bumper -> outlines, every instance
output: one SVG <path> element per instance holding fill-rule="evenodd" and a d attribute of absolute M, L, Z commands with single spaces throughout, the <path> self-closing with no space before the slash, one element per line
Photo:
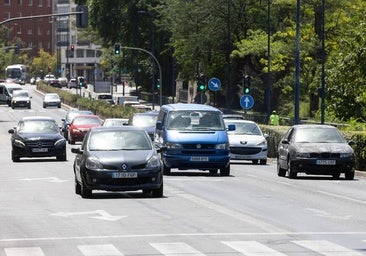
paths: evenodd
<path fill-rule="evenodd" d="M 198 169 L 202 170 L 226 168 L 230 162 L 230 158 L 229 153 L 225 155 L 177 155 L 163 154 L 163 159 L 164 165 L 170 168 L 177 168 L 182 170 L 187 169 Z"/>
<path fill-rule="evenodd" d="M 12 151 L 12 155 L 16 157 L 45 157 L 62 156 L 66 155 L 66 145 L 65 147 L 55 148 L 44 148 L 20 147 L 13 147 Z"/>
<path fill-rule="evenodd" d="M 354 170 L 353 168 L 355 163 L 353 159 L 351 158 L 345 158 L 343 159 L 325 159 L 328 160 L 335 160 L 335 164 L 317 164 L 317 160 L 321 160 L 319 159 L 296 159 L 291 161 L 291 170 L 294 172 L 298 173 L 302 172 L 308 174 L 316 174 L 331 175 L 337 173 L 353 172 Z"/>
<path fill-rule="evenodd" d="M 266 160 L 267 158 L 267 152 L 268 152 L 267 148 L 251 147 L 253 148 L 241 147 L 231 147 L 230 150 L 230 154 L 231 160 Z"/>
<path fill-rule="evenodd" d="M 130 191 L 156 189 L 160 188 L 163 183 L 163 173 L 161 169 L 147 170 L 141 170 L 137 171 L 137 178 L 112 178 L 113 173 L 116 173 L 116 171 L 102 171 L 88 170 L 87 168 L 82 176 L 84 180 L 83 181 L 87 188 L 93 190 L 118 191 Z"/>
<path fill-rule="evenodd" d="M 83 141 L 84 138 L 87 131 L 80 133 L 70 133 L 68 136 L 69 139 L 73 141 Z"/>

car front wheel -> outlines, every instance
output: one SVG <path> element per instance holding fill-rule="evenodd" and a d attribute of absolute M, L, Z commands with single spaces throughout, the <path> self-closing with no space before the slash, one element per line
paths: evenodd
<path fill-rule="evenodd" d="M 353 180 L 354 178 L 355 172 L 351 171 L 347 172 L 345 172 L 345 179 L 348 180 Z"/>
<path fill-rule="evenodd" d="M 220 169 L 220 176 L 229 176 L 230 174 L 230 165 L 227 166 L 227 167 Z"/>
<path fill-rule="evenodd" d="M 163 197 L 163 182 L 160 187 L 157 189 L 153 189 L 152 192 L 152 197 L 156 198 L 160 198 Z"/>
<path fill-rule="evenodd" d="M 282 168 L 281 168 L 278 158 L 277 161 L 277 175 L 281 177 L 285 177 L 286 175 L 286 170 Z"/>

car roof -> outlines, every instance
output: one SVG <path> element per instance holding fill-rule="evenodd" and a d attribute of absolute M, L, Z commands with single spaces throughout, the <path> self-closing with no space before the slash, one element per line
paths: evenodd
<path fill-rule="evenodd" d="M 229 119 L 224 119 L 224 122 L 227 123 L 248 123 L 257 124 L 256 122 L 249 120 L 240 119 L 236 119 L 228 118 Z"/>
<path fill-rule="evenodd" d="M 318 129 L 325 128 L 329 128 L 338 129 L 335 126 L 323 124 L 299 124 L 297 125 L 293 125 L 292 127 L 296 129 L 300 129 L 315 128 L 320 128 Z"/>
<path fill-rule="evenodd" d="M 155 111 L 148 111 L 146 112 L 139 112 L 132 114 L 135 116 L 158 116 L 159 112 Z"/>
<path fill-rule="evenodd" d="M 97 115 L 92 114 L 94 115 L 90 115 L 80 114 L 82 115 L 78 115 L 74 117 L 74 119 L 77 118 L 86 118 L 84 117 L 89 118 L 99 118 L 99 119 L 101 118 Z"/>
<path fill-rule="evenodd" d="M 43 121 L 47 121 L 47 120 L 56 122 L 54 118 L 47 116 L 26 116 L 28 117 L 24 117 L 20 120 L 25 121 L 29 121 L 36 120 Z"/>
<path fill-rule="evenodd" d="M 189 110 L 206 111 L 220 111 L 221 113 L 221 110 L 209 105 L 198 104 L 192 103 L 174 103 L 176 104 L 171 104 L 163 105 L 162 108 L 165 108 L 171 110 Z"/>
<path fill-rule="evenodd" d="M 132 126 L 97 126 L 99 127 L 94 127 L 90 129 L 93 131 L 117 131 L 121 130 L 128 131 L 144 131 L 146 130 L 142 127 Z"/>

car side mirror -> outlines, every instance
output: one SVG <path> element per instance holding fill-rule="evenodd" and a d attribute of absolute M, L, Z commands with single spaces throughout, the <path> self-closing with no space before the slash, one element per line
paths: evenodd
<path fill-rule="evenodd" d="M 71 152 L 77 154 L 81 154 L 84 152 L 79 148 L 71 148 Z"/>
<path fill-rule="evenodd" d="M 15 130 L 14 129 L 10 129 L 9 128 L 8 133 L 13 134 L 15 133 Z"/>
<path fill-rule="evenodd" d="M 232 131 L 236 130 L 236 128 L 235 124 L 229 124 L 227 129 L 228 131 Z"/>
<path fill-rule="evenodd" d="M 348 141 L 348 143 L 351 147 L 352 146 L 356 144 L 353 140 L 349 140 L 351 141 Z"/>
<path fill-rule="evenodd" d="M 161 121 L 157 121 L 156 124 L 156 129 L 158 130 L 162 130 L 163 129 L 163 125 Z"/>
<path fill-rule="evenodd" d="M 288 139 L 284 139 L 280 142 L 283 144 L 289 144 L 289 143 Z"/>

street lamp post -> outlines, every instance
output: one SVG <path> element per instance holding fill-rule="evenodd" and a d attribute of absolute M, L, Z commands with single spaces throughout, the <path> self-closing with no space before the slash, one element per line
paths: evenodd
<path fill-rule="evenodd" d="M 137 12 L 140 14 L 146 14 L 150 16 L 151 20 L 151 52 L 155 57 L 155 33 L 154 14 L 151 14 L 153 13 L 146 11 L 142 10 Z M 152 82 L 151 86 L 152 98 L 152 108 L 155 109 L 155 93 L 154 95 L 155 89 L 155 63 L 153 57 L 152 60 Z"/>

